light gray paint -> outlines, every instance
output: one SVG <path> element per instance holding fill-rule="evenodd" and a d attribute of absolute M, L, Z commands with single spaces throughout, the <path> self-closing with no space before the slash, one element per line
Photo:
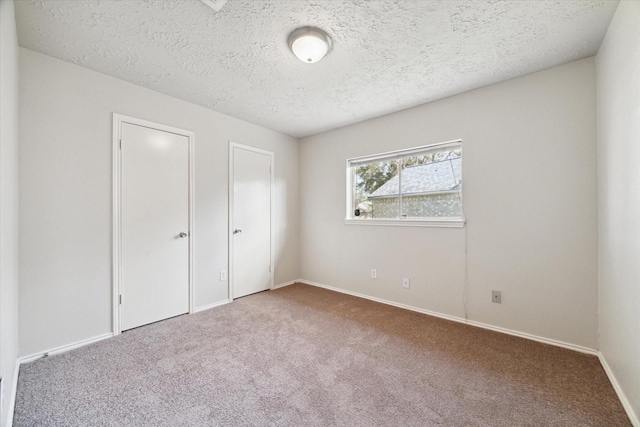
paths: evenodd
<path fill-rule="evenodd" d="M 200 307 L 227 299 L 227 281 L 219 281 L 219 271 L 228 267 L 228 140 L 275 152 L 275 284 L 291 281 L 298 277 L 297 219 L 298 193 L 298 144 L 295 139 L 117 79 L 25 49 L 20 49 L 20 137 L 21 141 L 20 242 L 20 355 L 27 355 L 97 336 L 111 331 L 111 282 L 112 112 L 119 113 L 195 132 L 195 307 Z"/>
<path fill-rule="evenodd" d="M 636 1 L 622 1 L 616 13 L 597 57 L 598 137 L 599 231 L 599 307 L 600 349 L 635 414 L 636 425 L 640 425 L 640 266 L 640 161 L 640 35 L 640 3 Z"/>
<path fill-rule="evenodd" d="M 468 240 L 468 278 L 467 315 L 471 320 L 590 348 L 597 349 L 597 213 L 595 59 L 590 58 L 301 140 L 300 152 L 301 199 L 300 264 L 302 278 L 347 290 L 453 316 L 465 317 L 465 233 Z M 349 158 L 458 139 L 463 143 L 463 195 L 466 224 L 464 229 L 345 225 L 345 161 Z M 502 304 L 491 303 L 491 290 L 502 290 Z M 411 289 L 402 289 L 402 277 L 411 278 Z M 370 279 L 370 269 L 377 268 L 377 280 Z"/>
<path fill-rule="evenodd" d="M 618 0 L 541 0 L 533 1 L 453 0 L 449 1 L 387 0 L 381 1 L 231 0 L 217 13 L 197 0 L 150 1 L 136 0 L 118 1 L 38 0 L 16 2 L 20 45 L 290 135 L 302 137 L 396 111 L 596 54 Z M 326 58 L 314 65 L 301 63 L 289 50 L 286 37 L 298 26 L 315 25 L 327 31 L 335 46 Z"/>
<path fill-rule="evenodd" d="M 0 404 L 0 425 L 8 425 L 11 416 L 9 412 L 10 398 L 13 392 L 14 376 L 18 353 L 18 209 L 18 44 L 13 2 L 0 1 L 0 155 L 0 374 L 3 378 L 3 398 Z"/>

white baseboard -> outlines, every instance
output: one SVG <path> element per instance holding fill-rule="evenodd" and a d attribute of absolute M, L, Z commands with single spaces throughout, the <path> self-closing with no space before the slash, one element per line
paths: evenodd
<path fill-rule="evenodd" d="M 634 427 L 640 427 L 640 422 L 631 405 L 608 364 L 601 352 L 597 350 L 577 345 L 504 328 L 491 325 L 454 316 L 444 314 L 382 299 L 318 283 L 303 279 L 300 279 L 295 282 L 302 283 L 358 297 L 409 310 L 441 318 L 471 325 L 477 327 L 511 335 L 583 353 L 597 356 L 604 370 L 628 416 L 631 422 Z"/>
<path fill-rule="evenodd" d="M 304 279 L 300 279 L 282 283 L 271 288 L 276 289 L 297 283 L 301 283 L 389 305 L 441 318 L 523 338 L 584 353 L 598 356 L 601 364 L 631 422 L 634 427 L 640 427 L 640 422 L 632 407 L 602 353 L 596 350 L 581 346 L 508 329 L 466 319 L 415 307 L 322 284 Z M 6 427 L 12 427 L 20 364 L 36 360 L 47 355 L 59 354 L 109 338 L 113 337 L 113 332 L 55 348 L 49 350 L 18 358 L 15 369 L 6 423 Z M 194 313 L 203 311 L 230 303 L 233 300 L 225 300 L 196 308 Z"/>
<path fill-rule="evenodd" d="M 85 346 L 105 339 L 113 337 L 113 333 L 111 332 L 105 334 L 72 343 L 44 351 L 21 357 L 18 360 L 20 364 L 28 363 L 43 357 L 46 355 L 53 355 L 62 353 Z"/>
<path fill-rule="evenodd" d="M 306 284 L 350 295 L 397 307 L 420 313 L 482 328 L 535 341 L 592 355 L 599 355 L 597 350 L 577 345 L 534 335 L 505 328 L 465 319 L 461 317 L 445 314 L 383 299 L 338 288 L 318 283 L 303 279 L 299 279 L 297 282 Z"/>
<path fill-rule="evenodd" d="M 16 362 L 14 370 L 14 375 L 12 383 L 12 388 L 9 403 L 7 414 L 6 427 L 12 427 L 13 423 L 13 418 L 14 414 L 16 397 L 17 391 L 18 380 L 20 365 L 19 358 Z"/>
<path fill-rule="evenodd" d="M 198 307 L 193 310 L 193 313 L 196 313 L 211 309 L 217 307 L 228 304 L 229 303 L 233 301 L 229 299 L 225 300 L 224 300 L 210 304 Z"/>
<path fill-rule="evenodd" d="M 300 279 L 296 282 L 306 284 L 349 295 L 370 300 L 384 304 L 393 306 L 441 318 L 448 320 L 459 322 L 466 323 L 464 319 L 459 317 L 440 313 L 403 304 L 355 292 L 350 291 L 335 287 L 314 282 L 304 279 Z"/>
<path fill-rule="evenodd" d="M 17 390 L 19 371 L 21 365 L 27 363 L 34 361 L 47 355 L 53 355 L 62 353 L 88 345 L 114 336 L 112 332 L 101 335 L 69 344 L 57 347 L 49 350 L 36 353 L 27 356 L 19 357 L 16 362 L 12 391 L 8 411 L 8 419 L 6 422 L 6 427 L 12 427 L 13 419 L 15 408 L 15 402 Z"/>
<path fill-rule="evenodd" d="M 598 352 L 598 356 L 601 364 L 614 389 L 626 412 L 631 422 L 634 427 L 640 427 L 640 421 L 636 413 L 635 414 L 630 402 L 629 401 L 626 396 L 613 373 L 604 356 L 601 352 Z"/>
<path fill-rule="evenodd" d="M 358 297 L 389 305 L 445 319 L 467 324 L 473 326 L 494 331 L 519 337 L 583 353 L 597 356 L 605 371 L 607 376 L 613 387 L 631 422 L 634 427 L 640 427 L 640 422 L 631 405 L 604 357 L 600 351 L 593 349 L 569 343 L 512 330 L 462 318 L 431 311 L 362 294 L 318 283 L 303 279 L 299 279 L 297 282 L 306 284 L 326 289 L 333 291 Z"/>
<path fill-rule="evenodd" d="M 597 356 L 599 352 L 595 349 L 561 341 L 513 330 L 487 324 L 475 321 L 461 319 L 464 323 L 481 328 L 490 330 L 539 342 L 555 346 L 564 348 L 586 354 Z"/>
<path fill-rule="evenodd" d="M 283 283 L 276 285 L 273 286 L 272 289 L 273 290 L 288 286 L 292 285 L 299 282 L 299 280 L 294 280 L 292 281 L 291 281 Z"/>

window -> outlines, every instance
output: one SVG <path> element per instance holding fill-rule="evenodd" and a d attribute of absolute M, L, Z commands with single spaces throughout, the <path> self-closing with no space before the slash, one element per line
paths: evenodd
<path fill-rule="evenodd" d="M 462 227 L 464 223 L 462 200 L 462 142 L 458 141 L 437 144 L 347 160 L 347 223 L 365 224 L 410 225 Z"/>

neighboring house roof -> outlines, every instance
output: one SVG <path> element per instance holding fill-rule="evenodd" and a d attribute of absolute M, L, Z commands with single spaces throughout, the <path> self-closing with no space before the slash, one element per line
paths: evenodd
<path fill-rule="evenodd" d="M 405 168 L 402 172 L 402 194 L 419 194 L 438 193 L 452 191 L 458 189 L 461 182 L 461 158 L 453 159 Z M 371 194 L 368 198 L 373 198 L 398 197 L 398 184 L 399 176 L 396 175 Z"/>

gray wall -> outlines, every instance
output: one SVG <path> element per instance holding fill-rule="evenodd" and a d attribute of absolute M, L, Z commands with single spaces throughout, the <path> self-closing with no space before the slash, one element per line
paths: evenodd
<path fill-rule="evenodd" d="M 634 412 L 636 426 L 640 424 L 640 263 L 640 151 L 640 3 L 636 1 L 621 1 L 597 56 L 598 140 L 599 219 L 599 313 L 600 349 L 626 398 L 628 408 Z"/>
<path fill-rule="evenodd" d="M 0 1 L 0 212 L 0 374 L 3 379 L 2 401 L 0 403 L 0 425 L 8 424 L 10 400 L 13 390 L 18 352 L 18 178 L 18 47 L 13 1 Z"/>
<path fill-rule="evenodd" d="M 298 277 L 298 164 L 298 143 L 295 139 L 96 72 L 25 49 L 20 49 L 20 137 L 21 141 L 20 190 L 20 356 L 28 355 L 111 332 L 111 327 L 112 133 L 112 113 L 119 113 L 195 132 L 195 308 L 228 299 L 227 282 L 219 281 L 219 271 L 228 268 L 228 140 L 275 152 L 275 284 L 291 281 Z"/>
<path fill-rule="evenodd" d="M 597 58 L 597 171 L 596 175 L 596 82 L 594 58 L 579 61 L 302 140 L 300 150 L 292 138 L 24 49 L 20 50 L 21 217 L 20 222 L 20 355 L 26 355 L 100 335 L 111 331 L 111 113 L 116 112 L 196 131 L 196 307 L 226 299 L 227 283 L 218 281 L 218 271 L 227 268 L 227 140 L 276 151 L 276 284 L 301 278 L 462 318 L 466 313 L 471 320 L 590 348 L 600 348 L 636 418 L 640 410 L 640 354 L 635 337 L 640 336 L 640 271 L 639 192 L 640 89 L 637 78 L 640 73 L 640 4 L 622 0 Z M 451 140 L 464 139 L 465 214 L 468 222 L 464 229 L 345 226 L 345 158 Z M 1 0 L 0 5 L 0 89 L 2 93 L 0 124 L 0 265 L 0 372 L 11 387 L 18 349 L 18 294 L 17 47 L 13 2 Z M 491 289 L 503 290 L 503 304 L 490 304 Z M 401 277 L 412 277 L 411 290 L 401 289 Z M 9 401 L 2 401 L 0 418 L 5 422 Z M 302 191 L 298 211 L 298 162 Z M 378 280 L 369 279 L 370 268 L 378 268 Z M 468 269 L 468 290 L 464 278 L 465 264 Z M 298 249 L 298 213 L 300 217 L 300 245 Z M 465 263 L 465 239 L 469 256 Z"/>
<path fill-rule="evenodd" d="M 470 320 L 593 349 L 597 349 L 597 209 L 595 59 L 589 58 L 393 114 L 303 139 L 300 148 L 301 205 L 301 278 L 341 289 L 453 316 L 465 317 L 464 299 Z M 344 224 L 346 189 L 345 159 L 452 140 L 463 139 L 464 211 L 468 224 L 462 229 L 348 225 Z M 491 290 L 502 290 L 502 304 L 491 303 Z M 468 246 L 468 291 L 465 291 L 465 238 Z M 411 277 L 411 289 L 402 289 L 402 277 Z M 371 268 L 377 268 L 378 279 L 370 279 Z"/>

